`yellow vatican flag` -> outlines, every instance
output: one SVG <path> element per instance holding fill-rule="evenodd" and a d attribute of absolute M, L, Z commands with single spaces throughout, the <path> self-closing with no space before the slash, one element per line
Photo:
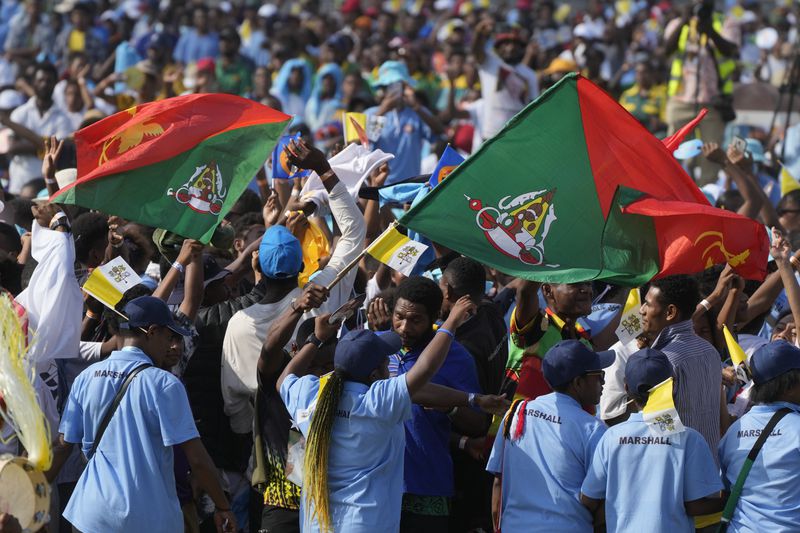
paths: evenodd
<path fill-rule="evenodd" d="M 747 360 L 746 355 L 744 351 L 736 341 L 726 325 L 723 325 L 723 332 L 727 348 L 734 367 L 736 367 Z"/>
<path fill-rule="evenodd" d="M 410 239 L 396 230 L 395 224 L 386 229 L 367 249 L 366 253 L 395 270 L 407 276 L 410 275 L 418 260 L 427 249 L 426 245 Z"/>
<path fill-rule="evenodd" d="M 633 288 L 630 291 L 623 310 L 619 325 L 615 331 L 618 338 L 623 344 L 627 344 L 642 334 L 643 330 L 639 312 L 641 305 L 640 293 L 638 288 Z"/>
<path fill-rule="evenodd" d="M 783 165 L 780 174 L 780 179 L 781 197 L 785 196 L 789 192 L 795 190 L 800 189 L 800 183 Z"/>
<path fill-rule="evenodd" d="M 94 269 L 84 284 L 83 290 L 108 307 L 113 310 L 128 289 L 140 283 L 141 279 L 121 257 L 117 257 L 105 264 Z"/>
<path fill-rule="evenodd" d="M 650 389 L 647 403 L 642 410 L 643 420 L 648 426 L 651 433 L 656 436 L 666 436 L 683 432 L 685 429 L 680 419 L 674 404 L 673 395 L 673 384 L 674 380 L 671 377 L 660 384 Z"/>

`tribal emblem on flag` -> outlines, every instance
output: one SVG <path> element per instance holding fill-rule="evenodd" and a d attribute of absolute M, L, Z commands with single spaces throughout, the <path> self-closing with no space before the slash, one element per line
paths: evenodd
<path fill-rule="evenodd" d="M 167 192 L 167 196 L 174 196 L 179 203 L 186 205 L 197 213 L 219 215 L 228 191 L 224 186 L 220 169 L 214 160 L 206 165 L 196 168 L 195 172 L 186 183 L 175 191 L 170 187 Z"/>
<path fill-rule="evenodd" d="M 506 196 L 499 201 L 496 207 L 483 205 L 481 200 L 467 197 L 470 209 L 477 211 L 476 223 L 492 246 L 503 254 L 529 265 L 540 265 L 545 263 L 544 250 L 544 243 L 552 223 L 557 219 L 552 202 L 556 189 L 526 193 L 516 197 Z"/>

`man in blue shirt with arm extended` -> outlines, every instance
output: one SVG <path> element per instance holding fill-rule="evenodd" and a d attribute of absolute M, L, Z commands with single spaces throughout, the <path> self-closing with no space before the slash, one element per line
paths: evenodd
<path fill-rule="evenodd" d="M 175 376 L 159 368 L 170 350 L 179 350 L 186 332 L 176 325 L 166 303 L 156 297 L 144 296 L 130 301 L 123 310 L 128 320 L 119 325 L 123 346 L 104 360 L 89 367 L 77 377 L 70 392 L 60 426 L 60 444 L 53 466 L 55 474 L 75 443 L 89 460 L 63 515 L 82 533 L 161 531 L 183 531 L 183 519 L 175 487 L 172 446 L 180 445 L 187 458 L 198 486 L 208 494 L 215 504 L 214 518 L 218 532 L 236 532 L 236 523 L 212 462 L 200 440 L 183 385 Z M 92 455 L 99 426 L 122 384 L 133 370 L 145 365 L 144 369 L 135 374 Z"/>

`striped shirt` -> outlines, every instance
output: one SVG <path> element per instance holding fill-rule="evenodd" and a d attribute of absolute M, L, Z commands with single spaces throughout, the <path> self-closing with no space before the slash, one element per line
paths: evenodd
<path fill-rule="evenodd" d="M 695 334 L 692 320 L 687 320 L 667 327 L 658 335 L 652 347 L 661 351 L 667 356 L 673 366 L 675 379 L 675 405 L 681 420 L 685 426 L 693 428 L 703 436 L 712 451 L 716 451 L 720 440 L 720 414 L 721 372 L 722 365 L 720 355 L 712 345 Z M 718 455 L 712 453 L 716 460 Z"/>

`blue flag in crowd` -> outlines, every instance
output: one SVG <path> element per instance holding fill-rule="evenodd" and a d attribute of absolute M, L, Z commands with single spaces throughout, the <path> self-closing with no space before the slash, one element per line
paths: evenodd
<path fill-rule="evenodd" d="M 464 161 L 464 158 L 454 149 L 448 145 L 442 155 L 429 180 L 429 185 L 433 188 L 440 183 L 459 165 Z"/>
<path fill-rule="evenodd" d="M 285 135 L 280 138 L 273 151 L 272 158 L 272 179 L 289 179 L 306 177 L 311 172 L 307 170 L 296 171 L 294 173 L 292 166 L 288 160 L 285 149 L 291 140 L 299 140 L 301 136 L 299 132 L 293 135 Z"/>

